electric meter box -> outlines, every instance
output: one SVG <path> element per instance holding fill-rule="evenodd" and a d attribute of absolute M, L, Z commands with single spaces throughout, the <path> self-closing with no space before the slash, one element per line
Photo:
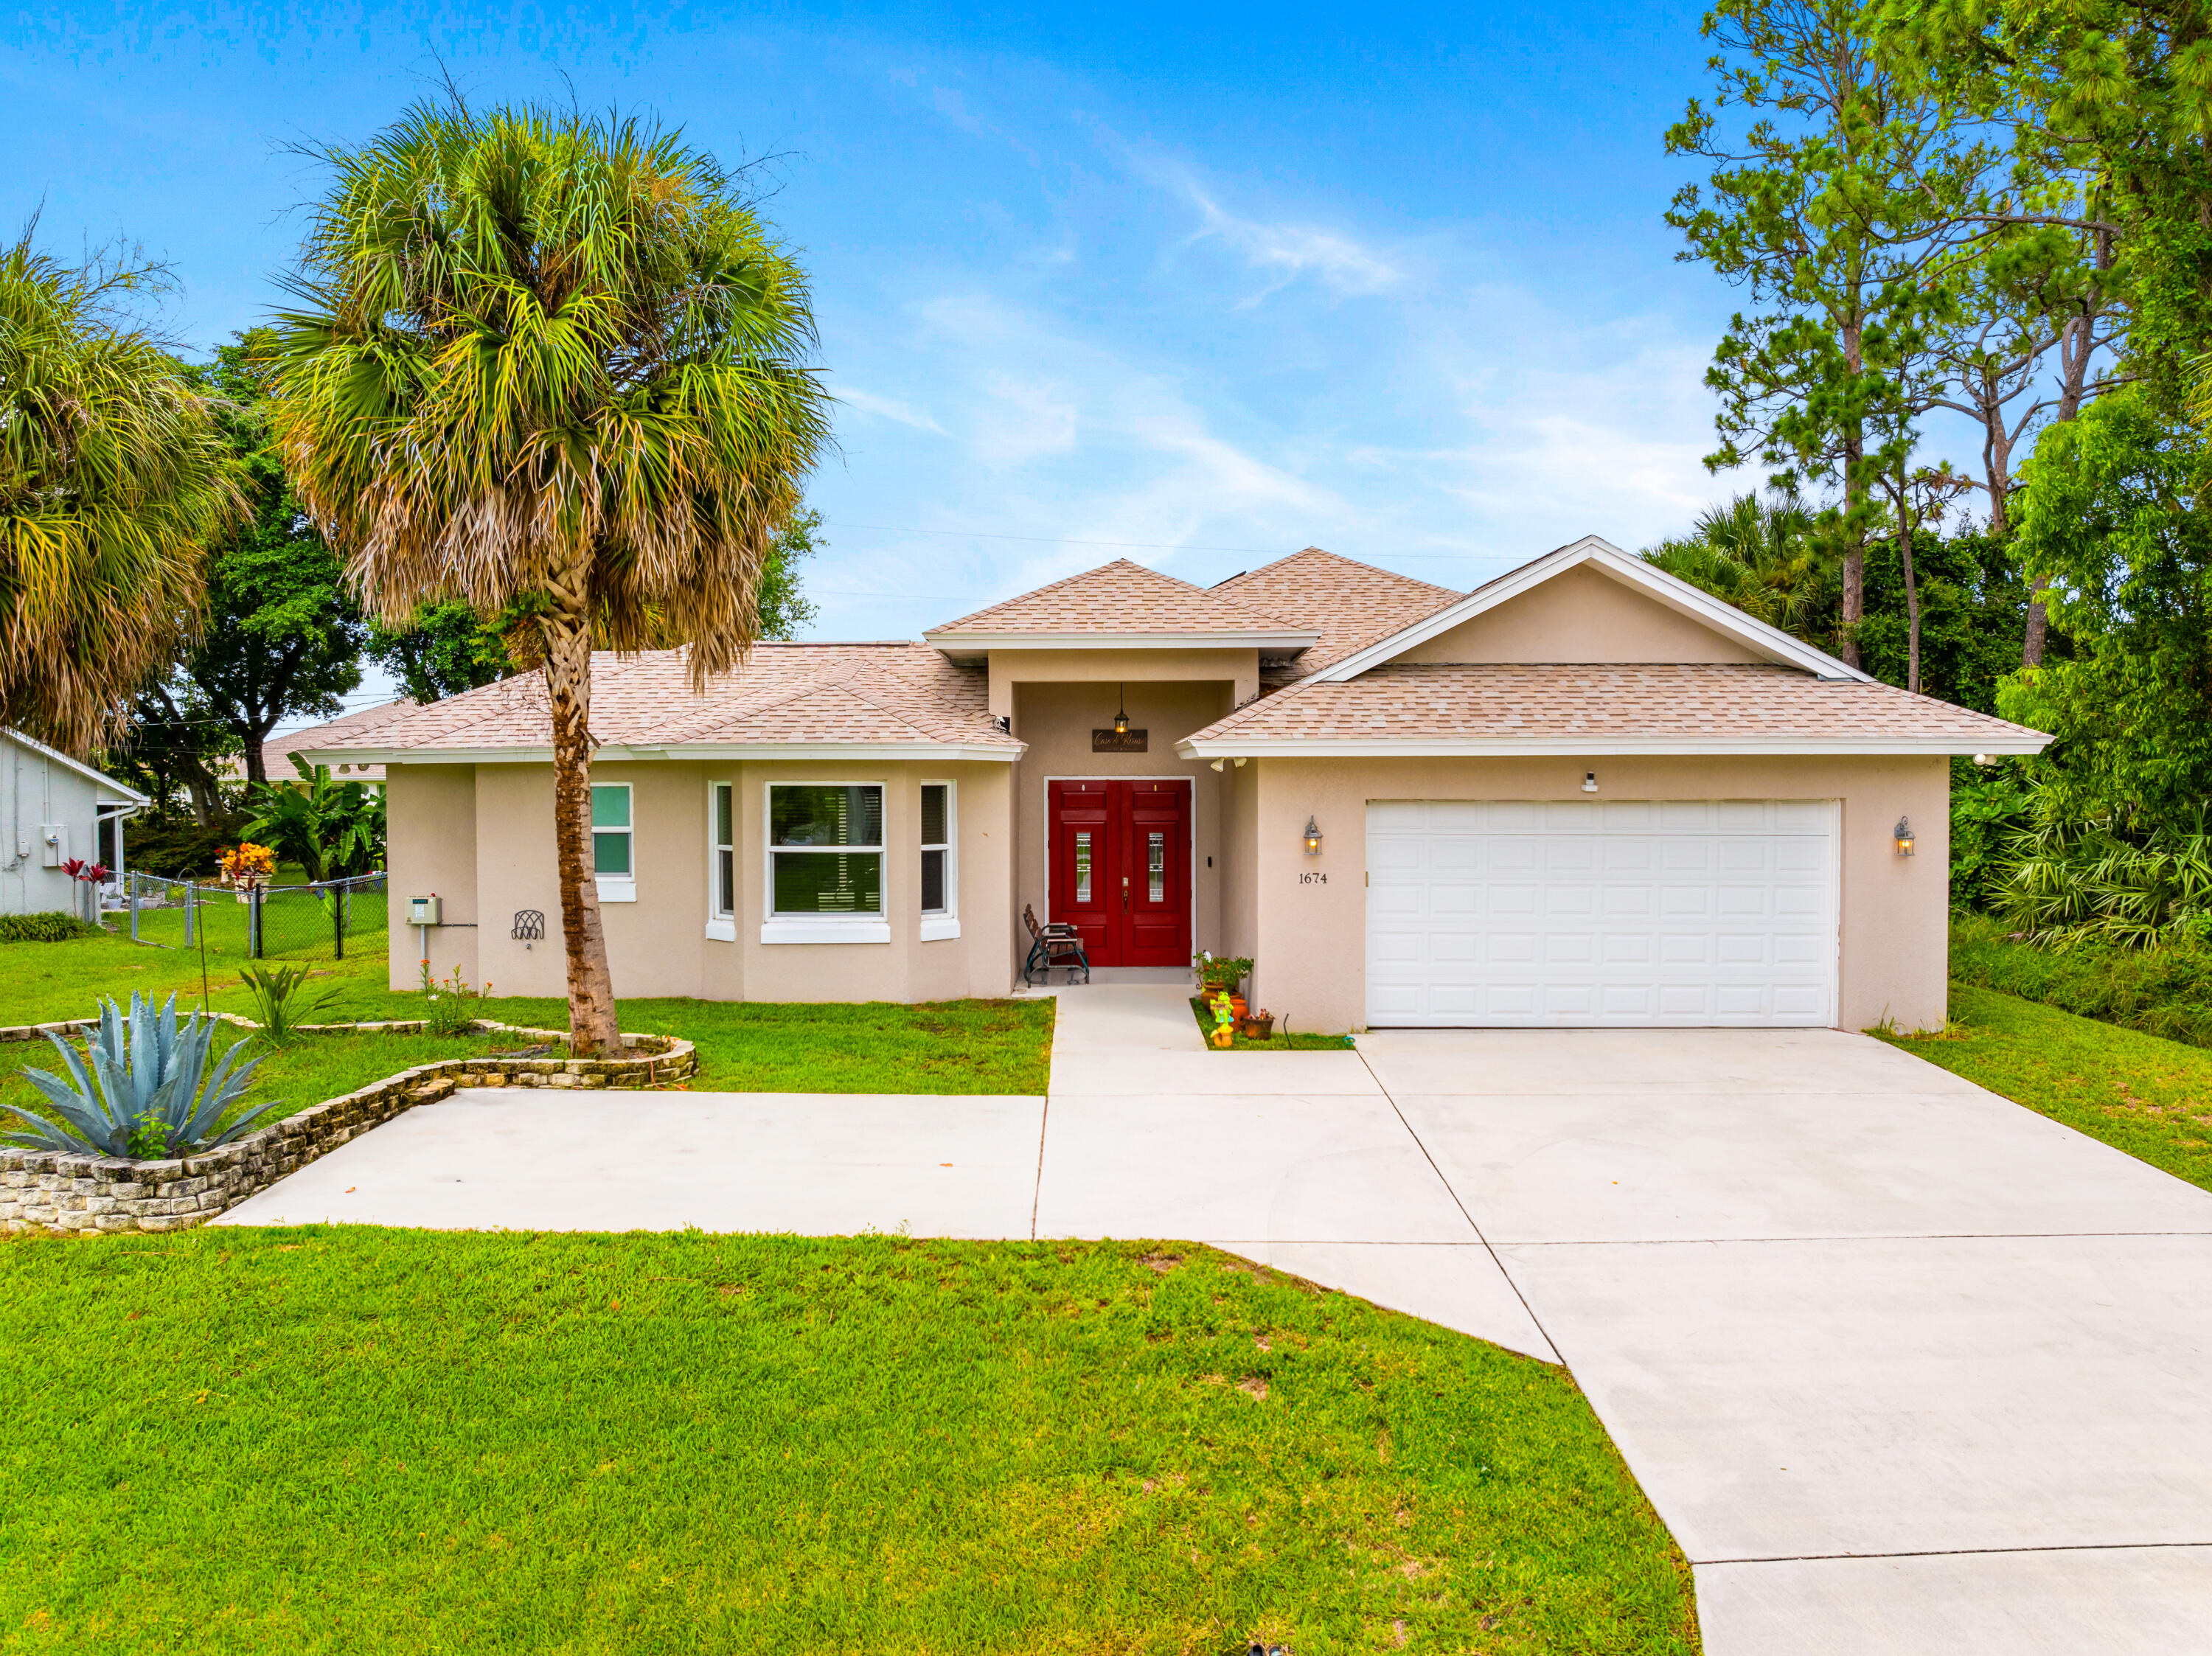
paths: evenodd
<path fill-rule="evenodd" d="M 410 897 L 408 925 L 420 926 L 434 926 L 441 925 L 441 899 L 434 895 Z"/>

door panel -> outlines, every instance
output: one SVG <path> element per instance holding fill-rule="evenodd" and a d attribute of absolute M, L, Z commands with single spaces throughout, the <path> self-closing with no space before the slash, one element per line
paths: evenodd
<path fill-rule="evenodd" d="M 1183 967 L 1191 961 L 1189 867 L 1191 789 L 1188 782 L 1137 782 L 1118 786 L 1127 788 L 1128 922 L 1124 964 L 1146 967 Z"/>
<path fill-rule="evenodd" d="M 1187 781 L 1096 780 L 1053 781 L 1048 791 L 1049 919 L 1078 926 L 1093 966 L 1182 967 L 1191 959 L 1191 785 Z"/>
<path fill-rule="evenodd" d="M 1054 782 L 1049 785 L 1049 921 L 1075 925 L 1080 931 L 1087 955 L 1095 966 L 1118 962 L 1107 959 L 1113 949 L 1112 924 L 1119 912 L 1118 858 L 1113 854 L 1109 785 L 1103 782 Z"/>

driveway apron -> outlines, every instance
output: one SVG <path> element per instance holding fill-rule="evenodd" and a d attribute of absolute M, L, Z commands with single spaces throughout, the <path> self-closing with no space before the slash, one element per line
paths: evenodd
<path fill-rule="evenodd" d="M 240 1205 L 219 1223 L 353 1222 L 450 1227 L 907 1233 L 958 1237 L 1187 1237 L 1570 1368 L 1694 1568 L 1706 1650 L 1715 1656 L 2162 1653 L 2212 1646 L 2212 1195 L 1869 1038 L 1831 1031 L 1395 1031 L 1368 1034 L 1355 1052 L 1210 1052 L 1178 986 L 1105 981 L 1061 991 L 1048 1097 L 470 1092 L 398 1118 Z"/>

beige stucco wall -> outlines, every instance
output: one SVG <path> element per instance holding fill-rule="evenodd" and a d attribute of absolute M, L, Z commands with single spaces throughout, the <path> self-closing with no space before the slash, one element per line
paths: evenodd
<path fill-rule="evenodd" d="M 1017 858 L 1012 913 L 1017 931 L 1023 905 L 1033 907 L 1039 920 L 1048 919 L 1046 798 L 1048 779 L 1081 777 L 1192 778 L 1194 785 L 1194 948 L 1222 948 L 1221 894 L 1223 889 L 1222 800 L 1226 782 L 1205 760 L 1185 760 L 1174 752 L 1176 742 L 1230 712 L 1232 682 L 1169 683 L 1131 680 L 1126 688 L 1131 726 L 1148 731 L 1148 751 L 1142 754 L 1103 754 L 1091 751 L 1092 731 L 1111 725 L 1119 687 L 1115 682 L 1020 684 L 1015 701 L 1012 732 L 1029 745 L 1013 778 Z"/>
<path fill-rule="evenodd" d="M 1583 773 L 1594 769 L 1607 799 L 1838 799 L 1841 800 L 1840 1028 L 1859 1030 L 1887 1016 L 1905 1028 L 1941 1027 L 1947 1014 L 1948 760 L 1918 757 L 1705 757 L 1350 760 L 1253 759 L 1246 772 L 1257 774 L 1255 997 L 1301 1030 L 1354 1029 L 1364 1026 L 1365 810 L 1369 800 L 1580 800 Z M 1900 816 L 1909 816 L 1918 835 L 1916 856 L 1897 856 L 1891 828 Z M 1324 849 L 1317 858 L 1304 855 L 1300 835 L 1310 814 L 1322 831 Z M 1327 871 L 1328 884 L 1299 884 L 1299 875 Z"/>
<path fill-rule="evenodd" d="M 1750 663 L 1764 659 L 1738 643 L 1584 565 L 1566 572 L 1404 652 L 1395 659 L 1410 663 Z"/>
<path fill-rule="evenodd" d="M 474 766 L 393 766 L 386 783 L 388 897 L 390 932 L 389 985 L 397 991 L 418 987 L 423 934 L 406 924 L 410 898 L 434 894 L 441 899 L 442 916 L 453 924 L 429 930 L 427 938 L 432 975 L 443 979 L 457 969 L 471 982 L 479 981 L 477 931 L 458 923 L 478 920 L 478 901 L 475 854 L 476 787 Z"/>
<path fill-rule="evenodd" d="M 1220 681 L 1233 688 L 1232 707 L 1255 697 L 1259 689 L 1259 658 L 1256 648 L 1237 649 L 1072 650 L 994 650 L 989 652 L 989 712 L 993 717 L 1006 717 L 1016 712 L 1016 686 L 1042 683 L 1161 682 Z M 1177 730 L 1176 738 L 1188 734 L 1190 730 Z"/>
<path fill-rule="evenodd" d="M 1258 937 L 1258 761 L 1248 760 L 1240 765 L 1233 761 L 1223 772 L 1222 889 L 1222 930 L 1216 952 L 1233 956 L 1254 956 Z"/>
<path fill-rule="evenodd" d="M 723 1000 L 909 1001 L 1004 995 L 1013 975 L 1005 920 L 1010 899 L 1010 767 L 1003 763 L 665 761 L 595 764 L 594 780 L 633 785 L 637 901 L 600 905 L 617 998 L 681 996 Z M 433 931 L 433 961 L 442 972 L 454 964 L 500 994 L 560 995 L 565 992 L 550 765 L 488 764 L 477 767 L 394 767 L 389 836 L 396 937 L 408 894 L 431 888 L 446 896 L 448 919 L 481 924 Z M 885 903 L 892 939 L 888 943 L 763 943 L 760 933 L 768 903 L 763 848 L 766 785 L 770 781 L 880 782 L 885 788 Z M 962 935 L 923 943 L 920 934 L 919 788 L 925 780 L 953 782 L 957 857 L 953 889 Z M 736 783 L 737 906 L 734 941 L 708 937 L 708 784 Z M 516 912 L 541 910 L 549 936 L 527 948 L 509 936 Z M 393 986 L 413 986 L 412 932 L 408 949 L 394 949 Z"/>

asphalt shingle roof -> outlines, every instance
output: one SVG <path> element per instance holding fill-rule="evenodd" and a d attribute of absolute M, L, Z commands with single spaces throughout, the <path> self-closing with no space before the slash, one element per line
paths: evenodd
<path fill-rule="evenodd" d="M 1809 748 L 1857 740 L 1956 742 L 1959 752 L 2037 734 L 2014 725 L 1886 684 L 1821 679 L 1795 668 L 1746 664 L 1523 664 L 1389 663 L 1340 683 L 1306 681 L 1248 704 L 1186 739 L 1417 741 L 1461 738 L 1487 741 L 1747 740 L 1804 741 Z"/>
<path fill-rule="evenodd" d="M 698 743 L 933 743 L 1005 748 L 1011 757 L 1022 745 L 990 720 L 984 671 L 954 665 L 935 650 L 917 642 L 857 645 L 760 643 L 737 670 L 714 679 L 703 696 L 693 694 L 683 651 L 649 652 L 626 658 L 608 652 L 594 652 L 592 730 L 601 744 L 656 746 Z M 533 674 L 507 679 L 410 711 L 361 732 L 321 744 L 326 750 L 543 748 L 551 741 L 541 677 Z"/>
<path fill-rule="evenodd" d="M 1314 626 L 1271 613 L 1225 590 L 1200 588 L 1127 560 L 1118 560 L 929 629 L 932 639 L 969 634 L 1152 634 L 1313 631 Z"/>
<path fill-rule="evenodd" d="M 1462 592 L 1358 563 L 1313 546 L 1227 580 L 1212 589 L 1319 631 L 1319 641 L 1268 676 L 1288 679 L 1317 671 L 1465 597 Z"/>

